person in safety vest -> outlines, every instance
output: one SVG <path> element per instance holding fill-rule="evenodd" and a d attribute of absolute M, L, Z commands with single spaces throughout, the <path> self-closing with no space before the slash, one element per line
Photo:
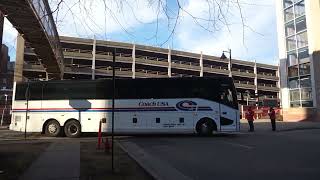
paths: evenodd
<path fill-rule="evenodd" d="M 254 130 L 254 123 L 253 125 L 254 117 L 254 113 L 252 109 L 250 108 L 252 107 L 249 107 L 246 113 L 246 118 L 248 122 L 249 126 L 249 132 L 253 132 Z"/>
<path fill-rule="evenodd" d="M 272 131 L 276 131 L 276 115 L 274 110 L 271 106 L 269 110 L 269 114 L 268 112 L 270 118 L 272 127 Z"/>

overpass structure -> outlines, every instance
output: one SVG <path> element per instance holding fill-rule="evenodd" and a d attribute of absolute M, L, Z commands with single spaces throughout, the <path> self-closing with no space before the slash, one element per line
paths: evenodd
<path fill-rule="evenodd" d="M 48 75 L 49 76 L 54 79 L 58 79 L 62 78 L 63 72 L 63 55 L 57 30 L 55 23 L 53 19 L 52 12 L 49 5 L 47 0 L 2 0 L 0 3 L 0 10 L 11 23 L 17 30 L 26 42 L 30 45 L 40 61 Z M 23 68 L 23 64 L 21 64 L 21 68 Z M 19 58 L 18 54 L 16 58 Z M 21 73 L 21 79 L 23 76 Z"/>

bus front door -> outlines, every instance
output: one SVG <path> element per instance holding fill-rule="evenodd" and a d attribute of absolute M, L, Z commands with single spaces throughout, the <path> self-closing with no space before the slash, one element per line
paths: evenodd
<path fill-rule="evenodd" d="M 237 110 L 233 108 L 223 104 L 220 104 L 220 131 L 233 131 L 237 130 Z"/>

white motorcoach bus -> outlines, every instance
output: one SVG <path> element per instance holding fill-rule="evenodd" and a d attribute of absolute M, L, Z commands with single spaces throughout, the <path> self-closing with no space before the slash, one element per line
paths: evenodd
<path fill-rule="evenodd" d="M 187 133 L 210 134 L 214 131 L 221 132 L 234 132 L 240 130 L 239 113 L 236 92 L 232 78 L 226 77 L 190 77 L 186 78 L 172 78 L 116 79 L 115 104 L 115 114 L 114 129 L 116 134 L 153 133 Z M 18 83 L 14 85 L 14 90 L 12 110 L 12 118 L 10 130 L 21 131 L 34 132 L 41 132 L 51 136 L 58 136 L 63 133 L 69 137 L 79 137 L 82 132 L 97 132 L 99 127 L 99 122 L 102 121 L 102 132 L 111 132 L 111 124 L 113 84 L 111 79 L 100 79 L 96 80 L 74 80 L 46 81 L 22 83 Z"/>

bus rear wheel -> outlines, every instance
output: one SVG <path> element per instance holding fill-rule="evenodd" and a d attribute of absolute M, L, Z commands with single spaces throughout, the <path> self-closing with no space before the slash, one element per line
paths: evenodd
<path fill-rule="evenodd" d="M 45 129 L 45 133 L 46 135 L 51 137 L 55 137 L 59 136 L 61 132 L 61 128 L 59 122 L 58 122 L 55 120 L 51 120 L 46 124 Z"/>
<path fill-rule="evenodd" d="M 71 138 L 75 138 L 80 137 L 81 131 L 81 126 L 79 122 L 74 120 L 67 122 L 64 127 L 64 131 L 66 136 Z"/>

